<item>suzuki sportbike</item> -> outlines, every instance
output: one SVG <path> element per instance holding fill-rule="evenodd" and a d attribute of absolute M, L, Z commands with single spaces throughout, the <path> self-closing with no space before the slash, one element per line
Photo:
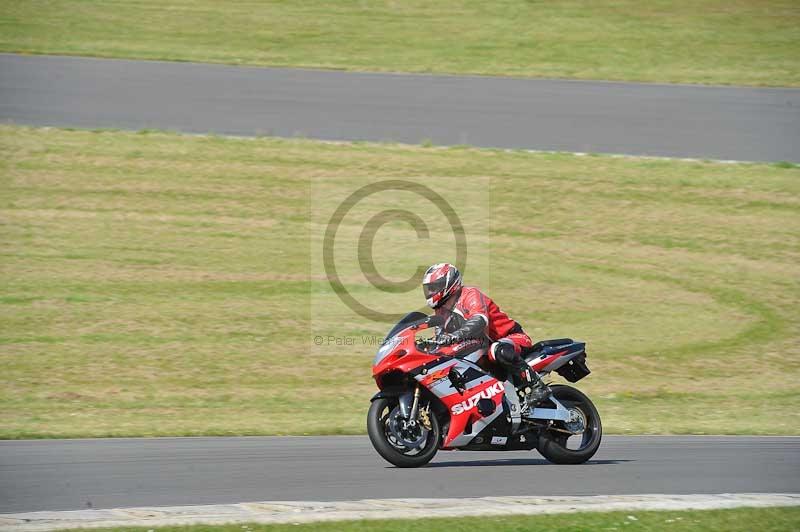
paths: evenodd
<path fill-rule="evenodd" d="M 470 340 L 452 345 L 438 345 L 430 335 L 443 324 L 440 317 L 413 312 L 404 317 L 388 334 L 377 353 L 373 365 L 373 376 L 380 391 L 372 398 L 367 421 L 368 435 L 375 449 L 384 459 L 398 467 L 417 467 L 428 463 L 439 450 L 475 450 L 486 451 L 537 450 L 549 461 L 560 464 L 576 464 L 586 462 L 594 455 L 600 445 L 602 430 L 599 414 L 590 399 L 577 389 L 566 385 L 551 385 L 552 395 L 522 413 L 519 392 L 502 369 L 488 360 L 486 341 Z M 585 344 L 567 338 L 539 342 L 521 353 L 526 362 L 544 379 L 553 370 L 573 384 L 588 375 Z"/>

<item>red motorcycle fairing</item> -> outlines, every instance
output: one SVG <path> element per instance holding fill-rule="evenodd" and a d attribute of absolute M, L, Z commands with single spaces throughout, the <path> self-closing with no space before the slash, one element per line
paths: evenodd
<path fill-rule="evenodd" d="M 460 447 L 468 444 L 504 412 L 503 401 L 505 394 L 505 384 L 485 372 L 475 364 L 462 359 L 455 358 L 445 360 L 418 373 L 414 378 L 434 395 L 439 398 L 450 414 L 450 423 L 442 445 L 443 449 Z M 463 391 L 456 390 L 449 378 L 450 372 L 454 369 L 467 378 Z M 484 415 L 478 410 L 478 402 L 482 399 L 490 400 L 494 406 L 491 413 Z"/>
<path fill-rule="evenodd" d="M 443 353 L 430 354 L 419 350 L 416 345 L 416 334 L 423 330 L 430 328 L 432 325 L 425 320 L 412 324 L 398 332 L 393 336 L 387 339 L 379 350 L 373 363 L 372 374 L 379 388 L 383 389 L 382 380 L 388 373 L 399 372 L 407 374 L 419 367 L 439 359 Z"/>
<path fill-rule="evenodd" d="M 454 448 L 467 445 L 484 429 L 504 413 L 503 398 L 506 393 L 505 384 L 483 370 L 473 362 L 452 356 L 463 349 L 463 344 L 439 347 L 434 353 L 428 353 L 419 349 L 416 343 L 416 333 L 436 325 L 428 319 L 422 319 L 411 321 L 405 329 L 401 329 L 386 340 L 376 356 L 373 366 L 373 377 L 382 391 L 385 385 L 384 380 L 388 375 L 404 374 L 410 376 L 436 396 L 447 409 L 450 417 L 449 427 L 441 448 Z M 466 381 L 463 392 L 456 390 L 449 378 L 449 373 L 454 368 L 466 377 Z M 493 412 L 485 416 L 478 411 L 478 402 L 481 398 L 490 400 L 494 406 Z"/>

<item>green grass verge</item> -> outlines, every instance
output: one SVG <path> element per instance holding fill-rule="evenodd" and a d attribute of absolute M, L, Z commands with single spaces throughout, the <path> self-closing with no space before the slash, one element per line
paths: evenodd
<path fill-rule="evenodd" d="M 255 524 L 214 526 L 202 525 L 156 528 L 160 532 L 228 532 L 333 531 L 351 531 L 414 532 L 420 530 L 435 532 L 470 532 L 479 527 L 494 531 L 515 531 L 544 530 L 556 532 L 579 531 L 665 531 L 674 532 L 704 530 L 723 530 L 728 532 L 773 531 L 792 531 L 800 528 L 800 509 L 796 507 L 746 508 L 725 510 L 586 513 L 528 516 L 402 520 L 323 522 L 304 524 L 264 525 Z M 147 528 L 113 528 L 118 531 L 141 532 Z M 95 529 L 99 532 L 112 529 Z"/>
<path fill-rule="evenodd" d="M 748 1 L 744 0 L 568 1 L 501 0 L 488 2 L 474 0 L 408 1 L 338 0 L 334 2 L 274 1 L 268 2 L 193 0 L 119 2 L 54 0 L 0 1 L 0 51 L 41 53 L 357 70 L 483 74 L 494 75 L 695 83 L 800 86 L 800 6 L 795 0 Z"/>
<path fill-rule="evenodd" d="M 294 140 L 183 136 L 156 132 L 136 133 L 2 127 L 0 131 L 0 368 L 0 438 L 33 437 L 363 433 L 368 399 L 375 390 L 369 375 L 374 346 L 314 346 L 315 334 L 354 337 L 385 334 L 388 327 L 350 313 L 331 293 L 317 255 L 324 222 L 341 197 L 362 183 L 387 178 L 423 179 L 460 207 L 473 244 L 467 281 L 483 287 L 536 338 L 572 336 L 589 341 L 591 376 L 579 384 L 596 401 L 608 433 L 705 433 L 800 434 L 800 319 L 800 167 L 782 165 L 738 164 L 355 143 L 339 144 Z M 452 257 L 447 238 L 422 243 L 406 224 L 383 226 L 375 242 L 378 272 L 402 280 L 420 264 Z M 407 294 L 381 294 L 351 268 L 340 271 L 347 289 L 388 309 L 403 310 L 422 304 L 419 289 Z M 340 237 L 358 237 L 360 219 L 343 224 Z M 412 208 L 414 200 L 396 195 L 397 206 Z"/>

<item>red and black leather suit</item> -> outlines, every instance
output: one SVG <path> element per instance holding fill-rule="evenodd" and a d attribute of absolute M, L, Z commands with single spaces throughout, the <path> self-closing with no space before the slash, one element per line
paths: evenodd
<path fill-rule="evenodd" d="M 489 359 L 500 364 L 508 370 L 519 370 L 512 373 L 519 375 L 519 371 L 527 371 L 529 367 L 520 356 L 521 350 L 532 345 L 531 338 L 525 333 L 520 325 L 499 308 L 497 304 L 476 287 L 465 286 L 434 311 L 445 320 L 443 330 L 449 342 L 457 342 L 469 339 L 488 339 L 491 343 L 488 354 Z"/>

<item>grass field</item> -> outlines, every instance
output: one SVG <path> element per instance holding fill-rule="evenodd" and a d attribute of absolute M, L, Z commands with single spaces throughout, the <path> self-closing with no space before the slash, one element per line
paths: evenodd
<path fill-rule="evenodd" d="M 613 530 L 638 531 L 664 531 L 675 532 L 705 530 L 723 530 L 729 532 L 749 532 L 756 530 L 765 532 L 797 530 L 800 525 L 800 510 L 796 507 L 780 508 L 746 508 L 727 510 L 587 513 L 529 516 L 404 520 L 329 522 L 305 524 L 263 525 L 258 524 L 217 526 L 203 525 L 156 528 L 160 532 L 272 532 L 335 531 L 361 532 L 370 531 L 393 532 L 413 532 L 422 529 L 433 532 L 470 532 L 476 528 L 476 522 L 488 529 L 505 532 L 539 530 L 562 532 Z M 144 532 L 148 528 L 113 528 L 117 532 Z M 96 529 L 100 532 L 112 529 Z"/>
<path fill-rule="evenodd" d="M 751 0 L 567 1 L 503 0 L 484 2 L 473 0 L 411 1 L 379 0 L 220 2 L 209 0 L 136 1 L 0 0 L 0 51 L 38 53 L 381 71 L 460 73 L 541 77 L 782 86 L 800 86 L 800 4 L 793 0 Z"/>
<path fill-rule="evenodd" d="M 467 280 L 483 287 L 536 338 L 571 336 L 587 340 L 592 375 L 579 385 L 597 401 L 607 432 L 800 434 L 800 318 L 800 167 L 788 164 L 738 164 L 355 143 L 337 144 L 298 140 L 197 137 L 154 132 L 75 131 L 0 127 L 0 224 L 2 293 L 0 300 L 0 437 L 361 433 L 374 384 L 369 373 L 375 347 L 358 341 L 353 345 L 313 345 L 316 334 L 355 338 L 384 334 L 389 328 L 349 312 L 332 294 L 318 260 L 319 237 L 328 211 L 359 184 L 387 178 L 420 179 L 444 193 L 460 208 L 473 244 Z M 445 239 L 421 243 L 406 224 L 383 226 L 375 241 L 377 270 L 391 279 L 405 279 L 420 262 L 451 258 L 452 244 Z M 352 268 L 341 269 L 344 285 L 357 296 L 398 312 L 422 304 L 421 293 L 381 294 Z M 356 237 L 360 220 L 343 223 L 341 238 Z M 414 203 L 395 194 L 399 206 Z"/>

